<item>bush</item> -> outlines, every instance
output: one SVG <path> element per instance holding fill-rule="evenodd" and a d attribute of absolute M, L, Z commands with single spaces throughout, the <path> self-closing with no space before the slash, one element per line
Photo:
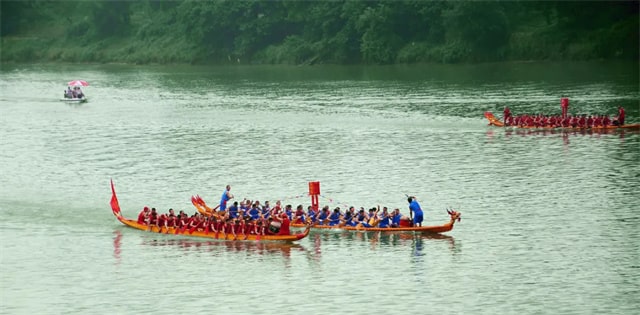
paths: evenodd
<path fill-rule="evenodd" d="M 257 53 L 254 57 L 254 61 L 263 63 L 280 64 L 300 64 L 310 62 L 317 54 L 317 53 L 312 44 L 305 41 L 299 36 L 293 35 L 294 36 L 289 36 L 279 45 L 273 45 L 269 46 L 261 52 Z"/>

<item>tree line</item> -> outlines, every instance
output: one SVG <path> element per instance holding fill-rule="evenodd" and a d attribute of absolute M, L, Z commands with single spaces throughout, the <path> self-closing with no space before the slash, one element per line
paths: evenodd
<path fill-rule="evenodd" d="M 517 60 L 575 60 L 616 59 L 639 60 L 639 14 L 637 1 L 436 1 L 414 0 L 370 1 L 341 0 L 325 1 L 226 0 L 210 1 L 45 1 L 0 1 L 2 48 L 4 61 L 60 60 L 64 61 L 189 63 L 367 64 L 419 63 L 424 62 L 448 63 Z"/>

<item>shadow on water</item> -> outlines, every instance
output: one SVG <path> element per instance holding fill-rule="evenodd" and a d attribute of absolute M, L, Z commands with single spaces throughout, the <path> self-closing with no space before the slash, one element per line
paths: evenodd
<path fill-rule="evenodd" d="M 436 243 L 441 242 L 447 243 L 449 248 L 452 252 L 460 252 L 454 237 L 448 235 L 436 233 L 402 232 L 403 233 L 396 232 L 374 231 L 365 232 L 357 231 L 317 231 L 311 238 L 314 244 L 314 252 L 321 253 L 322 245 L 323 241 L 336 243 L 339 242 L 351 243 L 360 242 L 369 242 L 371 250 L 375 250 L 386 247 L 410 247 L 414 249 L 416 254 L 420 255 L 426 242 Z"/>
<path fill-rule="evenodd" d="M 141 244 L 145 246 L 172 247 L 182 251 L 197 252 L 217 252 L 221 251 L 232 252 L 244 252 L 257 255 L 281 255 L 288 259 L 294 251 L 298 251 L 307 252 L 306 248 L 299 244 L 293 243 L 267 242 L 241 241 L 228 241 L 181 239 L 171 239 L 145 238 Z M 114 253 L 113 255 L 116 260 L 116 264 L 120 264 L 121 256 L 122 240 L 123 238 L 121 230 L 115 230 L 113 239 Z"/>
<path fill-rule="evenodd" d="M 540 130 L 538 129 L 533 130 L 519 129 L 514 130 L 512 129 L 506 129 L 505 132 L 505 136 L 508 137 L 515 135 L 516 136 L 529 136 L 533 135 L 538 136 L 562 135 L 563 137 L 574 136 L 592 136 L 597 138 L 601 135 L 618 135 L 623 139 L 626 133 L 640 133 L 640 130 L 609 129 L 603 130 L 584 129 L 578 130 L 567 130 L 545 129 Z"/>

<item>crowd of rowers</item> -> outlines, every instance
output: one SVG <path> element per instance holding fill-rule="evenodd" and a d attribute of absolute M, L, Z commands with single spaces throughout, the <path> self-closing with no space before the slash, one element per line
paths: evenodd
<path fill-rule="evenodd" d="M 337 207 L 332 211 L 328 205 L 316 211 L 310 205 L 305 212 L 303 206 L 299 204 L 294 211 L 291 205 L 282 206 L 279 200 L 272 208 L 267 200 L 263 205 L 258 201 L 243 200 L 241 203 L 235 202 L 224 211 L 214 211 L 206 215 L 197 212 L 190 216 L 181 210 L 177 215 L 173 209 L 161 214 L 154 208 L 145 207 L 138 215 L 137 224 L 159 227 L 159 232 L 164 231 L 168 233 L 169 228 L 175 228 L 181 231 L 205 231 L 209 233 L 218 233 L 236 235 L 290 235 L 290 223 L 301 224 L 336 226 L 370 227 L 391 228 L 401 226 L 401 220 L 407 220 L 407 217 L 401 214 L 398 208 L 391 211 L 386 207 L 371 207 L 368 212 L 362 207 L 357 211 L 353 205 L 344 211 Z"/>
<path fill-rule="evenodd" d="M 624 121 L 625 113 L 623 108 L 619 107 L 617 116 L 610 118 L 609 115 L 580 115 L 574 116 L 570 114 L 557 115 L 529 114 L 525 114 L 513 116 L 507 106 L 503 114 L 505 126 L 531 127 L 568 128 L 599 128 L 611 126 L 619 126 L 624 125 Z"/>

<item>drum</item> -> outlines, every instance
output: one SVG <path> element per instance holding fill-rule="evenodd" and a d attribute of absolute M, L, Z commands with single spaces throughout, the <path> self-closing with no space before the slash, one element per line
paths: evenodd
<path fill-rule="evenodd" d="M 410 219 L 411 218 L 406 217 L 402 217 L 402 219 L 400 221 L 400 227 L 410 227 L 414 224 L 413 223 Z"/>
<path fill-rule="evenodd" d="M 276 234 L 280 231 L 281 226 L 281 222 L 275 221 L 270 222 L 270 223 L 268 228 L 271 233 Z"/>

